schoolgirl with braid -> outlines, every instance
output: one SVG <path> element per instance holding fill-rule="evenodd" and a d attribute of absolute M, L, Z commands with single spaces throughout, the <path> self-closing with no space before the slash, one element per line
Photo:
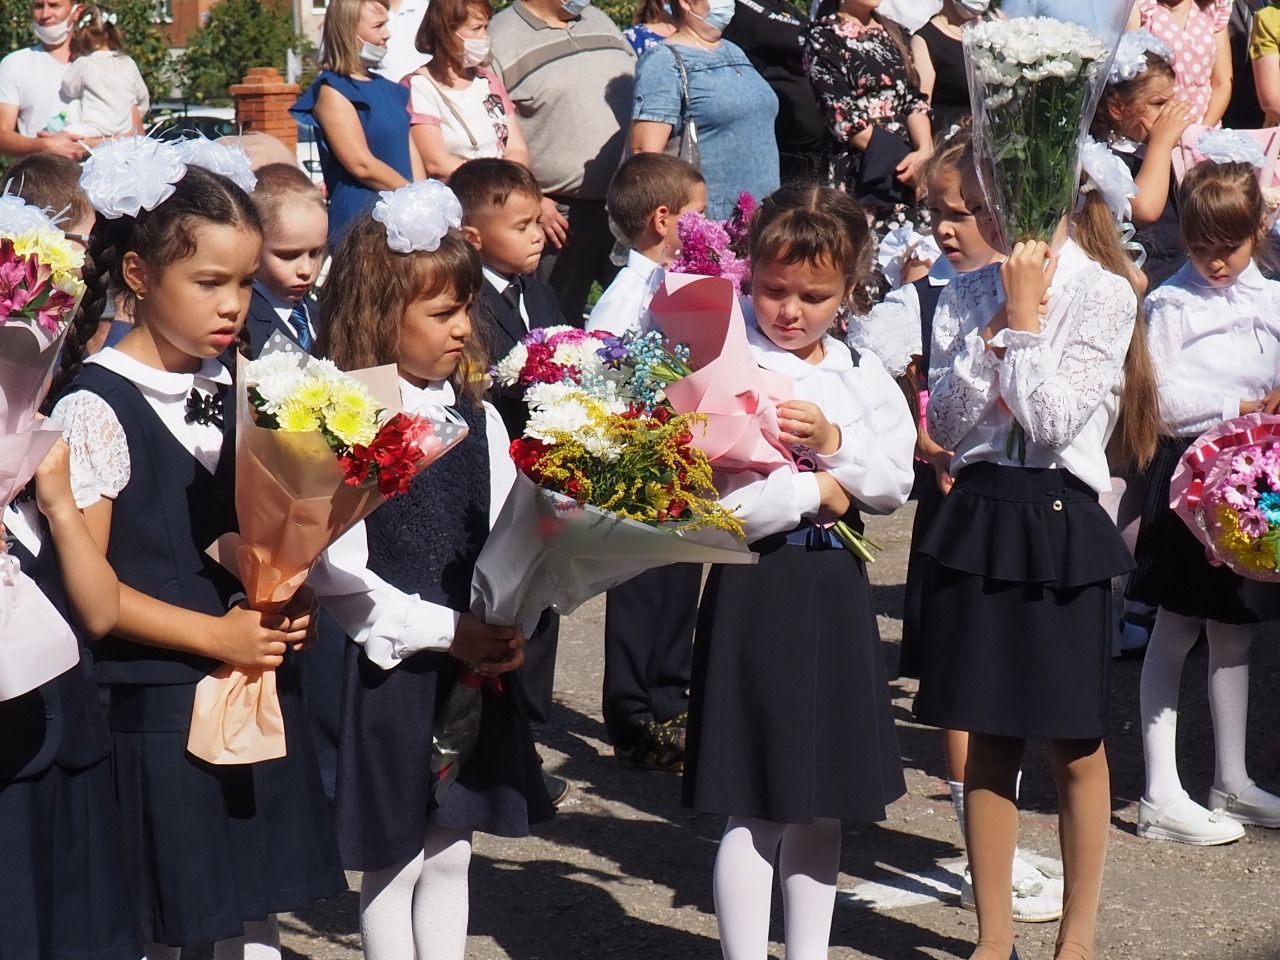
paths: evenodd
<path fill-rule="evenodd" d="M 68 341 L 63 374 L 73 373 L 52 413 L 65 427 L 74 497 L 98 548 L 119 578 L 117 617 L 94 651 L 94 675 L 104 689 L 129 886 L 148 960 L 178 956 L 179 948 L 215 943 L 214 958 L 280 956 L 275 916 L 345 890 L 328 804 L 324 798 L 293 658 L 312 637 L 310 599 L 271 615 L 246 608 L 238 581 L 208 556 L 207 547 L 234 528 L 234 424 L 230 371 L 218 360 L 240 338 L 260 254 L 262 230 L 250 197 L 227 178 L 182 164 L 167 145 L 125 140 L 94 153 L 82 181 L 100 215 L 91 235 L 91 289 L 105 277 L 131 307 L 135 325 L 119 343 L 82 360 L 84 338 Z M 287 742 L 286 757 L 254 764 L 210 765 L 195 761 L 185 750 L 197 682 L 221 664 L 276 669 Z M 94 164 L 127 164 L 137 177 L 96 177 Z"/>

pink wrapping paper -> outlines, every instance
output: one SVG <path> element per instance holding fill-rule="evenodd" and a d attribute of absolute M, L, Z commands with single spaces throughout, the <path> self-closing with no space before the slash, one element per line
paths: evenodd
<path fill-rule="evenodd" d="M 697 413 L 708 418 L 704 430 L 695 432 L 694 444 L 705 453 L 715 469 L 729 472 L 744 471 L 767 473 L 779 468 L 795 469 L 789 451 L 782 442 L 775 407 L 793 396 L 790 379 L 759 367 L 747 339 L 744 315 L 730 280 L 668 273 L 650 303 L 650 322 L 673 344 L 688 345 L 693 373 L 665 389 L 666 398 L 678 413 Z"/>
<path fill-rule="evenodd" d="M 1264 166 L 1258 171 L 1259 182 L 1264 190 L 1280 188 L 1280 176 L 1277 171 L 1277 159 L 1280 154 L 1280 126 L 1269 128 L 1236 130 L 1232 132 L 1248 137 L 1257 143 L 1265 158 Z M 1185 131 L 1177 148 L 1173 151 L 1172 158 L 1176 179 L 1180 183 L 1190 168 L 1205 160 L 1195 146 L 1202 134 L 1214 129 L 1197 123 Z"/>

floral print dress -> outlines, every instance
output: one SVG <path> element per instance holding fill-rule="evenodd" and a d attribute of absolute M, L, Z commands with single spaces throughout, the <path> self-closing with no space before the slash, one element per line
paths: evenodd
<path fill-rule="evenodd" d="M 830 184 L 843 189 L 854 189 L 863 161 L 863 152 L 851 146 L 849 141 L 865 128 L 875 126 L 910 143 L 907 121 L 912 113 L 929 113 L 929 101 L 910 80 L 908 65 L 899 47 L 881 24 L 874 20 L 865 25 L 856 20 L 835 14 L 812 23 L 803 38 L 805 68 L 828 125 L 828 132 L 833 142 L 829 171 Z M 878 232 L 910 221 L 918 226 L 927 219 L 920 204 L 899 202 L 891 213 L 877 221 Z"/>

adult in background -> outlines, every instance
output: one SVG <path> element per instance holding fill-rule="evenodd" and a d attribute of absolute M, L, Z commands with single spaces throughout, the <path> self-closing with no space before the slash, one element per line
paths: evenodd
<path fill-rule="evenodd" d="M 610 231 L 604 202 L 608 186 L 622 156 L 633 93 L 635 56 L 628 42 L 606 14 L 589 5 L 589 0 L 518 0 L 495 16 L 489 26 L 492 62 L 515 106 L 528 147 L 529 166 L 543 192 L 542 215 L 547 244 L 537 275 L 554 288 L 564 316 L 580 326 L 593 281 L 606 288 L 619 269 L 609 259 L 615 241 Z M 530 648 L 529 661 L 537 654 Z"/>
<path fill-rule="evenodd" d="M 1233 79 L 1232 96 L 1222 119 L 1223 127 L 1234 129 L 1258 128 L 1264 126 L 1264 115 L 1252 67 L 1251 44 L 1256 15 L 1263 7 L 1269 7 L 1270 0 L 1233 0 L 1232 11 L 1227 30 L 1231 52 Z"/>
<path fill-rule="evenodd" d="M 13 51 L 0 60 L 0 154 L 12 157 L 46 152 L 77 159 L 83 158 L 87 153 L 78 139 L 65 132 L 69 103 L 61 97 L 62 84 L 70 62 L 73 6 L 71 0 L 31 0 L 32 25 L 37 41 L 34 45 Z"/>
<path fill-rule="evenodd" d="M 991 0 L 943 0 L 942 9 L 915 32 L 910 41 L 910 53 L 918 74 L 920 92 L 929 99 L 933 117 L 932 128 L 940 140 L 946 138 L 951 130 L 972 114 L 962 43 L 963 28 L 969 23 L 986 15 L 991 8 Z"/>
<path fill-rule="evenodd" d="M 663 42 L 674 30 L 667 0 L 641 0 L 634 16 L 632 25 L 623 31 L 623 35 L 631 45 L 637 56 L 642 55 L 647 49 Z"/>
<path fill-rule="evenodd" d="M 875 219 L 880 230 L 907 222 L 920 223 L 924 214 L 916 200 L 916 174 L 932 153 L 933 143 L 928 100 L 921 92 L 902 29 L 878 13 L 879 0 L 827 0 L 804 37 L 805 61 L 813 87 L 826 117 L 833 150 L 829 173 L 832 185 L 848 190 Z"/>
<path fill-rule="evenodd" d="M 801 39 L 807 23 L 786 0 L 737 0 L 735 14 L 722 36 L 739 46 L 778 98 L 779 108 L 775 124 L 775 138 L 778 146 L 781 183 L 816 182 L 826 178 L 826 124 L 803 65 Z"/>
<path fill-rule="evenodd" d="M 1232 98 L 1233 64 L 1228 28 L 1232 14 L 1233 0 L 1137 0 L 1129 21 L 1129 29 L 1146 28 L 1174 52 L 1175 98 L 1192 103 L 1191 121 L 1213 127 L 1219 125 Z"/>
<path fill-rule="evenodd" d="M 735 14 L 735 0 L 671 0 L 671 10 L 676 29 L 662 44 L 646 52 L 638 63 L 630 140 L 632 152 L 663 152 L 691 133 L 685 129 L 687 117 L 696 131 L 699 165 L 707 186 L 706 216 L 715 220 L 728 219 L 739 194 L 745 191 L 760 199 L 776 190 L 780 182 L 777 146 L 774 127 L 779 100 L 741 48 L 721 36 Z M 680 153 L 688 159 L 686 148 Z"/>
<path fill-rule="evenodd" d="M 421 161 L 411 143 L 409 127 L 408 88 L 372 73 L 386 56 L 388 8 L 384 0 L 330 0 L 323 27 L 321 73 L 290 110 L 297 117 L 309 117 L 319 129 L 318 142 L 321 165 L 330 205 L 329 220 L 330 247 L 335 247 L 346 225 L 375 202 L 379 191 L 396 189 L 421 175 Z"/>
<path fill-rule="evenodd" d="M 1280 8 L 1271 6 L 1258 10 L 1254 18 L 1249 53 L 1252 63 L 1252 74 L 1256 84 L 1257 98 L 1261 109 L 1265 114 L 1264 122 L 1255 126 L 1270 126 L 1280 123 Z"/>
<path fill-rule="evenodd" d="M 488 0 L 433 0 L 424 18 L 417 38 L 418 47 L 432 59 L 406 78 L 410 91 L 410 118 L 412 138 L 428 176 L 447 180 L 464 161 L 481 158 L 506 159 L 528 166 L 529 154 L 513 106 L 501 81 L 488 66 L 491 43 L 487 29 L 493 11 Z"/>
<path fill-rule="evenodd" d="M 397 83 L 426 63 L 429 57 L 417 48 L 418 33 L 429 5 L 428 0 L 388 0 L 388 35 L 386 56 L 374 72 L 387 79 Z"/>

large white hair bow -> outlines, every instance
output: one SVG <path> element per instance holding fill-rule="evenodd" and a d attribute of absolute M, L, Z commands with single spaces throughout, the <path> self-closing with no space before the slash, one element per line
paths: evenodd
<path fill-rule="evenodd" d="M 1229 129 L 1212 129 L 1204 132 L 1195 142 L 1195 151 L 1205 160 L 1215 163 L 1248 163 L 1256 169 L 1260 169 L 1266 164 L 1266 156 L 1260 144 L 1246 133 Z"/>
<path fill-rule="evenodd" d="M 1131 215 L 1131 200 L 1137 193 L 1134 177 L 1125 163 L 1103 144 L 1088 138 L 1081 151 L 1081 163 L 1085 176 L 1085 181 L 1081 188 L 1081 193 L 1098 192 L 1118 222 L 1128 220 Z"/>
<path fill-rule="evenodd" d="M 1130 82 L 1148 68 L 1147 54 L 1151 53 L 1168 63 L 1172 63 L 1173 54 L 1166 44 L 1149 31 L 1144 29 L 1127 32 L 1121 37 L 1108 78 L 1109 83 Z"/>
<path fill-rule="evenodd" d="M 415 182 L 395 190 L 380 192 L 379 199 L 372 209 L 372 218 L 386 226 L 388 247 L 398 253 L 423 252 L 435 251 L 450 228 L 459 228 L 462 222 L 462 208 L 454 193 L 442 182 L 432 179 Z"/>
<path fill-rule="evenodd" d="M 250 157 L 242 147 L 232 146 L 203 137 L 197 137 L 177 142 L 175 146 L 183 162 L 188 166 L 194 166 L 227 177 L 247 193 L 252 193 L 257 183 L 257 178 L 253 171 Z"/>
<path fill-rule="evenodd" d="M 92 150 L 83 167 L 80 185 L 97 212 L 111 220 L 124 216 L 136 217 L 143 210 L 152 210 L 172 195 L 175 186 L 186 173 L 187 167 L 177 149 L 171 144 L 140 136 L 105 142 Z"/>

